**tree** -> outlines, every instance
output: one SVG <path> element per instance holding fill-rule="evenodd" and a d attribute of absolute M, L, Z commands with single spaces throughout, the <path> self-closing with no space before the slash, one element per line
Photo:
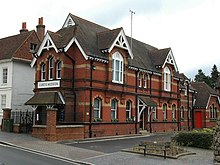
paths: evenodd
<path fill-rule="evenodd" d="M 199 69 L 197 74 L 195 76 L 194 81 L 197 82 L 204 82 L 210 86 L 211 86 L 211 78 L 210 77 L 205 75 L 205 73 L 201 70 L 203 69 Z"/>
<path fill-rule="evenodd" d="M 217 81 L 217 80 L 219 76 L 219 72 L 216 65 L 214 64 L 212 69 L 211 72 L 211 78 L 210 76 L 211 83 L 211 87 L 214 88 L 215 88 Z"/>

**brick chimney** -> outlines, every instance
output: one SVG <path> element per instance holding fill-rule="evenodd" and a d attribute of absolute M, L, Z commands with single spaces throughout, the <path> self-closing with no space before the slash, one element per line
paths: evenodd
<path fill-rule="evenodd" d="M 37 34 L 41 42 L 43 40 L 45 33 L 45 25 L 43 25 L 43 17 L 41 17 L 40 19 L 39 17 L 38 23 L 37 27 L 36 25 Z"/>
<path fill-rule="evenodd" d="M 26 22 L 22 22 L 22 29 L 20 30 L 20 34 L 23 33 L 28 32 L 28 29 L 26 29 Z"/>

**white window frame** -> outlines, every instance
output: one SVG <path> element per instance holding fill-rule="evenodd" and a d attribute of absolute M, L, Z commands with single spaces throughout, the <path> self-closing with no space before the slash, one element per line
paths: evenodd
<path fill-rule="evenodd" d="M 163 107 L 163 120 L 167 120 L 167 105 L 168 104 L 164 103 L 162 109 Z"/>
<path fill-rule="evenodd" d="M 171 91 L 171 72 L 169 68 L 167 67 L 165 67 L 164 70 L 164 90 L 167 91 Z"/>
<path fill-rule="evenodd" d="M 172 119 L 176 119 L 176 105 L 174 103 L 172 106 Z"/>
<path fill-rule="evenodd" d="M 8 69 L 9 68 L 6 67 L 2 68 L 2 82 L 3 84 L 7 84 L 8 82 Z"/>
<path fill-rule="evenodd" d="M 138 75 L 138 87 L 142 87 L 142 73 L 139 72 Z"/>
<path fill-rule="evenodd" d="M 153 120 L 157 120 L 157 108 L 156 107 L 152 107 L 152 112 Z"/>
<path fill-rule="evenodd" d="M 2 109 L 6 108 L 6 94 L 2 94 L 1 97 L 1 107 Z"/>
<path fill-rule="evenodd" d="M 131 101 L 127 101 L 126 104 L 126 119 L 130 119 L 131 118 L 131 114 L 132 102 Z M 127 114 L 128 114 L 128 115 L 127 116 Z"/>
<path fill-rule="evenodd" d="M 99 98 L 95 98 L 94 101 L 94 119 L 99 118 L 101 118 L 101 99 Z M 98 116 L 95 116 L 95 112 L 97 112 Z M 95 103 L 96 101 L 97 103 L 98 104 Z M 97 108 L 96 106 L 97 104 Z"/>
<path fill-rule="evenodd" d="M 117 83 L 123 84 L 123 80 L 124 68 L 124 64 L 122 55 L 118 52 L 115 52 L 112 56 L 112 82 Z"/>
<path fill-rule="evenodd" d="M 46 66 L 43 62 L 43 64 L 41 64 L 41 79 L 43 82 L 46 78 Z"/>
<path fill-rule="evenodd" d="M 216 119 L 217 117 L 217 109 L 214 105 L 213 103 L 210 107 L 210 118 L 212 119 Z"/>
<path fill-rule="evenodd" d="M 189 107 L 188 112 L 188 118 L 191 119 L 191 107 Z"/>
<path fill-rule="evenodd" d="M 56 77 L 57 79 L 61 79 L 62 66 L 62 62 L 60 61 L 58 61 L 56 67 Z"/>
<path fill-rule="evenodd" d="M 143 77 L 143 87 L 146 88 L 147 88 L 148 75 L 146 74 L 144 74 Z"/>
<path fill-rule="evenodd" d="M 184 119 L 184 107 L 182 105 L 180 108 L 180 118 L 183 119 Z"/>
<path fill-rule="evenodd" d="M 48 61 L 49 61 L 49 80 L 53 80 L 54 76 L 54 61 L 53 57 L 50 57 Z"/>
<path fill-rule="evenodd" d="M 117 119 L 117 111 L 118 101 L 115 99 L 114 98 L 111 102 L 111 118 L 112 120 Z"/>

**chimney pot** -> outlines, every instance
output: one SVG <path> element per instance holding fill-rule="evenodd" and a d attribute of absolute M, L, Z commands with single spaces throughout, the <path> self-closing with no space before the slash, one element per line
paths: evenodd
<path fill-rule="evenodd" d="M 43 17 L 40 17 L 38 20 L 38 25 L 36 27 L 37 34 L 39 38 L 40 41 L 42 41 L 44 37 L 45 33 L 45 25 L 43 25 Z"/>
<path fill-rule="evenodd" d="M 26 28 L 26 22 L 22 22 L 22 30 L 21 28 L 20 33 L 28 32 L 28 30 Z"/>
<path fill-rule="evenodd" d="M 22 29 L 26 29 L 26 22 L 22 22 Z"/>
<path fill-rule="evenodd" d="M 43 25 L 43 17 L 39 18 L 38 26 L 39 25 Z"/>

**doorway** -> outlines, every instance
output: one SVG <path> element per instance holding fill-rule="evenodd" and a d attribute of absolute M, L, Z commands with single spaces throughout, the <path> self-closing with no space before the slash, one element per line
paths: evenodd
<path fill-rule="evenodd" d="M 196 111 L 195 114 L 195 128 L 202 128 L 202 112 L 200 111 Z"/>

